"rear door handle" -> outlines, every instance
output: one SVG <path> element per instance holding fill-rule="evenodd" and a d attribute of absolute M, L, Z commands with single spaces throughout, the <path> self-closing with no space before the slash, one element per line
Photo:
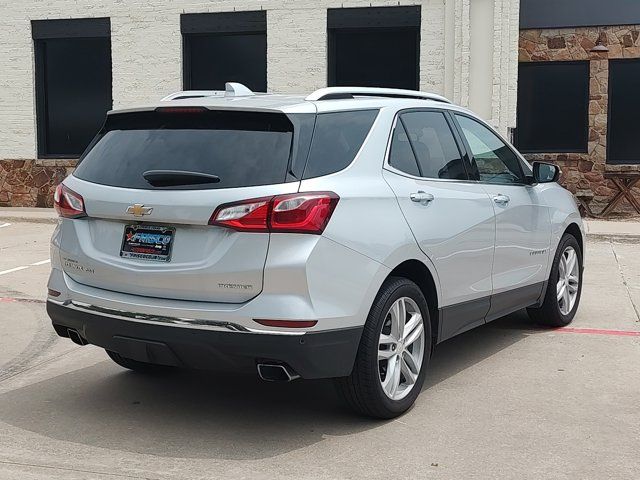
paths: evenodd
<path fill-rule="evenodd" d="M 432 201 L 434 200 L 434 196 L 432 194 L 424 192 L 425 191 L 419 191 L 416 193 L 411 193 L 410 196 L 411 201 L 422 204 L 422 205 L 426 205 Z"/>
<path fill-rule="evenodd" d="M 510 197 L 506 195 L 500 194 L 497 195 L 493 197 L 493 199 L 496 204 L 502 205 L 506 205 L 510 202 Z"/>

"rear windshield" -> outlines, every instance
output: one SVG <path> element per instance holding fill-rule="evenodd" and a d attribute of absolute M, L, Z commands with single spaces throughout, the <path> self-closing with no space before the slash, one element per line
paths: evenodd
<path fill-rule="evenodd" d="M 74 173 L 80 179 L 101 184 L 129 188 L 143 189 L 168 188 L 172 189 L 229 188 L 282 183 L 287 181 L 294 134 L 294 126 L 285 114 L 230 111 L 195 111 L 188 112 L 137 112 L 110 115 L 104 127 L 81 159 Z M 173 185 L 169 187 L 153 187 L 142 175 L 149 170 L 176 170 L 214 175 L 220 178 L 218 182 L 199 185 Z"/>

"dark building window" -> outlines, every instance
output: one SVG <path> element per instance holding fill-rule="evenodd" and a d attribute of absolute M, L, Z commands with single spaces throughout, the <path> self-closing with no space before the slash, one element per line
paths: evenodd
<path fill-rule="evenodd" d="M 265 92 L 267 88 L 267 48 L 266 11 L 251 11 L 198 14 L 182 14 L 181 19 L 181 29 L 183 37 L 183 76 L 185 89 L 204 90 L 223 90 L 226 82 L 240 82 L 255 91 Z"/>
<path fill-rule="evenodd" d="M 333 86 L 363 86 L 419 89 L 419 52 L 421 11 L 419 5 L 405 7 L 376 7 L 328 9 L 328 85 Z"/>
<path fill-rule="evenodd" d="M 640 109 L 640 96 L 637 91 L 640 84 L 640 59 L 631 60 L 609 60 L 609 93 L 608 146 L 607 163 L 616 164 L 640 164 L 640 152 L 638 146 L 638 134 L 639 130 L 638 113 Z"/>
<path fill-rule="evenodd" d="M 586 152 L 588 140 L 589 67 L 589 61 L 579 62 L 541 62 L 519 63 L 517 128 L 515 142 L 518 148 L 523 152 Z"/>
<path fill-rule="evenodd" d="M 112 108 L 112 85 L 110 23 L 108 18 L 32 21 L 32 35 L 34 40 L 38 150 L 39 157 L 79 157 L 103 124 L 106 112 Z"/>

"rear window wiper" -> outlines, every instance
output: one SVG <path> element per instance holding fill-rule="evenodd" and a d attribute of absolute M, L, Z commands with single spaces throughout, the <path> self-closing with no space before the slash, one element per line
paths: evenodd
<path fill-rule="evenodd" d="M 153 186 L 158 187 L 178 186 L 187 185 L 196 185 L 216 183 L 220 182 L 220 177 L 215 175 L 198 172 L 175 170 L 148 170 L 143 173 L 143 176 L 147 182 Z"/>

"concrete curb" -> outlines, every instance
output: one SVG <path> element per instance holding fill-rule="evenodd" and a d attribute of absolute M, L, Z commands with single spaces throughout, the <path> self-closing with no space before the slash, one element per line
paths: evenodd
<path fill-rule="evenodd" d="M 640 243 L 640 235 L 623 235 L 617 234 L 587 233 L 587 241 L 597 241 L 608 242 L 633 244 Z"/>
<path fill-rule="evenodd" d="M 57 217 L 38 217 L 16 216 L 0 216 L 0 223 L 32 223 L 51 224 L 55 224 L 59 221 Z"/>

